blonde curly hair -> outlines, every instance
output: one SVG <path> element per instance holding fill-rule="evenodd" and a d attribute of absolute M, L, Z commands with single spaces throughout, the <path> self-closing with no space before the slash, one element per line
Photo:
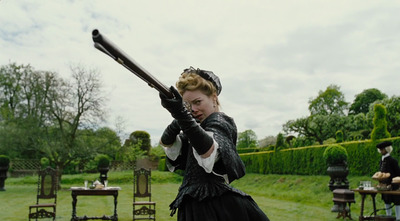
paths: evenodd
<path fill-rule="evenodd" d="M 216 87 L 214 85 L 211 81 L 206 80 L 196 73 L 195 71 L 191 72 L 186 71 L 181 74 L 181 75 L 176 83 L 176 87 L 179 93 L 182 95 L 187 91 L 193 91 L 198 90 L 202 91 L 205 95 L 209 97 L 213 95 L 217 95 L 217 91 Z M 217 96 L 217 98 L 216 102 L 219 107 L 220 104 Z"/>

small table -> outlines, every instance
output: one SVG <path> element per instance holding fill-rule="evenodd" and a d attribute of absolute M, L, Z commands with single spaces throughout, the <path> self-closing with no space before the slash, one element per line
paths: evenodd
<path fill-rule="evenodd" d="M 117 203 L 118 191 L 122 189 L 119 187 L 109 187 L 101 189 L 89 189 L 82 187 L 72 187 L 70 188 L 72 199 L 72 216 L 71 221 L 80 220 L 98 219 L 107 220 L 111 220 L 116 221 L 118 220 L 117 209 Z M 114 213 L 112 216 L 108 216 L 104 215 L 100 217 L 88 217 L 85 215 L 79 218 L 76 214 L 77 196 L 114 196 Z"/>
<path fill-rule="evenodd" d="M 351 220 L 352 220 L 351 215 L 351 203 L 355 203 L 354 193 L 355 192 L 348 189 L 337 189 L 333 190 L 333 202 L 337 205 L 338 211 L 338 216 L 335 218 L 339 218 L 342 217 L 343 219 L 348 218 Z M 347 203 L 348 205 L 348 210 L 347 207 Z"/>
<path fill-rule="evenodd" d="M 391 191 L 379 190 L 375 189 L 369 190 L 363 190 L 356 188 L 358 189 L 352 189 L 352 191 L 357 192 L 359 192 L 361 196 L 361 208 L 359 220 L 361 221 L 366 220 L 375 220 L 376 212 L 376 203 L 375 198 L 378 193 L 383 194 L 396 195 L 400 195 L 400 191 L 399 190 Z M 374 216 L 365 216 L 363 215 L 364 209 L 364 202 L 367 195 L 370 195 L 372 198 L 374 214 Z"/>

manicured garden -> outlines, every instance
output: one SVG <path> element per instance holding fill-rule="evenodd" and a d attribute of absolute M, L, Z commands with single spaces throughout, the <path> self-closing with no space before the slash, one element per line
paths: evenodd
<path fill-rule="evenodd" d="M 332 221 L 336 220 L 337 213 L 332 213 L 330 210 L 333 205 L 332 198 L 332 192 L 328 189 L 329 176 L 325 175 L 317 176 L 283 175 L 274 175 L 248 174 L 244 177 L 232 183 L 232 185 L 251 195 L 271 220 L 311 220 L 319 221 L 323 220 Z M 20 178 L 7 178 L 5 187 L 6 191 L 0 192 L 0 214 L 1 220 L 16 221 L 27 220 L 28 212 L 28 206 L 35 203 L 36 199 L 37 176 L 28 176 Z M 176 216 L 170 218 L 169 204 L 176 196 L 182 177 L 173 173 L 152 171 L 152 184 L 153 200 L 157 202 L 157 220 L 165 221 L 176 220 Z M 118 186 L 122 188 L 118 197 L 118 212 L 119 220 L 123 221 L 132 220 L 132 171 L 116 172 L 111 171 L 108 175 L 109 186 Z M 84 180 L 95 180 L 99 174 L 80 174 L 76 175 L 63 175 L 62 188 L 58 193 L 57 208 L 57 220 L 70 220 L 72 211 L 72 202 L 71 193 L 67 190 L 72 186 L 84 186 Z M 97 216 L 105 214 L 111 216 L 113 207 L 113 197 L 78 197 L 77 215 L 90 215 Z M 353 219 L 357 221 L 360 210 L 360 196 L 356 193 L 356 203 L 351 205 L 351 214 Z M 353 176 L 349 175 L 350 188 L 356 188 L 361 180 L 372 180 L 366 176 Z M 365 215 L 372 213 L 372 204 L 367 198 Z M 377 195 L 377 208 L 384 208 L 382 200 Z M 383 215 L 383 210 L 378 213 Z"/>

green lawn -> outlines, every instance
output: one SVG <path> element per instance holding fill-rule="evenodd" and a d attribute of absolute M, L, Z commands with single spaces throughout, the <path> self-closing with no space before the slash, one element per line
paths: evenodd
<path fill-rule="evenodd" d="M 336 213 L 329 212 L 332 206 L 332 194 L 327 187 L 329 176 L 268 175 L 248 174 L 243 178 L 234 182 L 232 185 L 250 194 L 271 220 L 287 221 L 296 220 L 304 220 L 319 221 L 323 220 L 332 221 L 336 220 Z M 26 177 L 22 178 L 7 178 L 6 183 L 6 191 L 0 192 L 0 214 L 1 220 L 14 221 L 27 220 L 28 212 L 28 206 L 35 203 L 36 185 L 37 177 Z M 169 205 L 174 198 L 180 185 L 181 177 L 172 173 L 166 172 L 153 171 L 152 183 L 153 200 L 157 202 L 157 220 L 163 221 L 176 220 L 176 217 L 170 218 Z M 132 220 L 132 172 L 109 172 L 109 186 L 121 186 L 121 190 L 118 199 L 118 215 L 120 221 Z M 72 201 L 68 188 L 72 186 L 82 186 L 85 179 L 94 179 L 98 174 L 81 174 L 77 175 L 63 175 L 62 188 L 58 193 L 57 212 L 57 220 L 70 220 L 72 211 Z M 99 216 L 104 214 L 111 215 L 113 207 L 113 198 L 109 196 L 78 196 L 77 215 Z M 356 192 L 356 203 L 351 205 L 352 219 L 357 220 L 360 212 L 360 196 Z M 349 177 L 351 188 L 355 188 L 361 180 L 370 180 L 370 177 Z M 366 214 L 371 214 L 372 202 L 367 198 L 366 205 Z M 383 208 L 383 202 L 377 195 L 377 208 Z"/>

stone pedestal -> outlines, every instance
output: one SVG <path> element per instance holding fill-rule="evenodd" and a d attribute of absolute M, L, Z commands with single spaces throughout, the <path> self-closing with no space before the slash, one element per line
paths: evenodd
<path fill-rule="evenodd" d="M 5 187 L 5 181 L 7 178 L 7 174 L 9 167 L 0 167 L 0 191 L 5 191 L 4 185 Z"/>

